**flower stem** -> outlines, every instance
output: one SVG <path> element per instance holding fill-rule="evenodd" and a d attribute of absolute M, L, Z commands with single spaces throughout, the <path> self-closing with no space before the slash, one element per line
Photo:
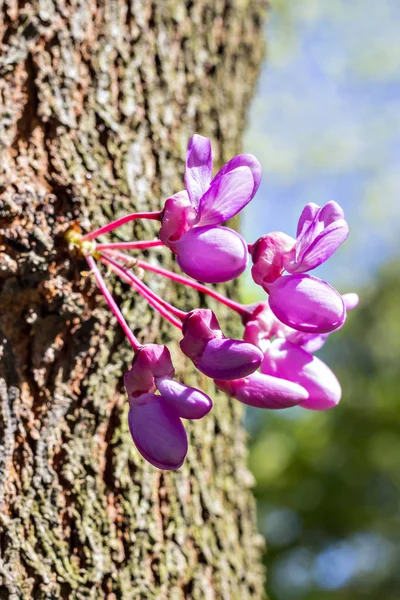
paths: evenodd
<path fill-rule="evenodd" d="M 141 347 L 141 345 L 130 329 L 118 306 L 112 296 L 106 285 L 93 257 L 89 255 L 85 256 L 91 271 L 95 277 L 99 288 L 107 302 L 111 310 L 117 319 L 135 352 Z"/>
<path fill-rule="evenodd" d="M 223 304 L 235 311 L 242 316 L 248 316 L 250 311 L 243 305 L 234 301 L 194 280 L 190 279 L 158 266 L 154 266 L 140 259 L 136 259 L 134 264 L 144 269 L 166 277 L 178 283 L 180 283 L 208 295 Z M 131 260 L 129 256 L 120 252 L 115 252 L 114 255 L 123 260 Z"/>
<path fill-rule="evenodd" d="M 131 221 L 141 218 L 141 219 L 160 220 L 163 211 L 159 211 L 155 212 L 133 213 L 124 216 L 104 226 L 86 234 L 82 236 L 81 241 L 87 241 L 109 232 Z"/>
<path fill-rule="evenodd" d="M 179 319 L 185 318 L 187 313 L 181 311 L 162 299 L 149 288 L 138 278 L 124 267 L 107 255 L 102 255 L 100 260 L 111 268 L 114 272 L 138 291 L 161 315 L 178 328 L 181 329 L 182 325 Z"/>
<path fill-rule="evenodd" d="M 96 249 L 99 251 L 106 250 L 134 250 L 145 249 L 164 246 L 163 241 L 156 239 L 154 240 L 142 241 L 128 242 L 106 243 L 101 243 L 96 245 Z"/>

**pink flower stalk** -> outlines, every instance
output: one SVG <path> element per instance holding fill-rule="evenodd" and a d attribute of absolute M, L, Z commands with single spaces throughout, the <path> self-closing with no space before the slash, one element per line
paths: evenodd
<path fill-rule="evenodd" d="M 154 240 L 127 242 L 103 243 L 96 244 L 96 250 L 99 252 L 106 250 L 140 250 L 165 246 L 161 240 Z"/>
<path fill-rule="evenodd" d="M 129 284 L 148 301 L 150 305 L 154 308 L 165 318 L 171 323 L 178 328 L 181 329 L 181 324 L 180 319 L 188 314 L 174 307 L 162 299 L 154 293 L 137 277 L 122 265 L 120 264 L 107 254 L 101 256 L 101 261 L 108 266 L 125 281 Z"/>
<path fill-rule="evenodd" d="M 97 229 L 82 236 L 81 240 L 86 241 L 91 240 L 101 235 L 111 232 L 117 228 L 121 227 L 127 223 L 138 219 L 157 220 L 159 221 L 162 215 L 162 211 L 155 212 L 133 213 L 124 216 L 103 226 L 103 227 Z"/>
<path fill-rule="evenodd" d="M 164 346 L 156 344 L 147 344 L 136 351 L 132 367 L 124 376 L 124 381 L 130 404 L 129 417 L 129 425 L 132 438 L 137 448 L 144 458 L 153 465 L 159 468 L 169 470 L 178 469 L 184 461 L 187 451 L 187 435 L 180 419 L 199 419 L 205 416 L 212 408 L 212 401 L 207 395 L 196 389 L 173 380 L 174 371 L 169 350 Z M 157 389 L 161 395 L 154 394 Z"/>
<path fill-rule="evenodd" d="M 168 199 L 165 204 L 160 232 L 160 238 L 177 256 L 178 265 L 189 275 L 198 280 L 208 283 L 225 282 L 238 276 L 245 269 L 248 255 L 246 243 L 237 232 L 220 225 L 234 216 L 248 204 L 255 194 L 259 186 L 261 178 L 261 167 L 253 155 L 245 154 L 236 156 L 223 167 L 212 180 L 212 158 L 210 141 L 203 136 L 195 135 L 190 140 L 187 152 L 185 178 L 186 190 L 180 192 Z"/>
<path fill-rule="evenodd" d="M 216 379 L 226 380 L 244 377 L 255 371 L 261 363 L 263 356 L 261 351 L 253 345 L 243 341 L 227 338 L 223 335 L 216 317 L 210 309 L 197 309 L 190 312 L 183 322 L 183 338 L 180 343 L 181 351 L 189 357 L 200 371 L 209 377 Z"/>
<path fill-rule="evenodd" d="M 113 298 L 105 283 L 103 278 L 92 256 L 87 256 L 86 259 L 91 270 L 95 277 L 100 290 L 102 293 L 114 315 L 117 319 L 133 349 L 136 350 L 140 347 L 140 344 L 129 327 L 119 308 Z"/>

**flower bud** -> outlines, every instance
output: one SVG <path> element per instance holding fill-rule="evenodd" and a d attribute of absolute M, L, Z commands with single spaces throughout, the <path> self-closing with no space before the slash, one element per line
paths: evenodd
<path fill-rule="evenodd" d="M 303 387 L 309 394 L 308 398 L 300 403 L 301 407 L 315 410 L 323 410 L 331 408 L 337 405 L 341 397 L 341 387 L 335 375 L 323 361 L 307 352 L 300 347 L 287 341 L 278 339 L 273 342 L 265 353 L 265 357 L 260 369 L 262 373 L 294 382 Z"/>
<path fill-rule="evenodd" d="M 226 227 L 206 225 L 192 228 L 183 235 L 175 245 L 178 264 L 185 273 L 197 280 L 207 283 L 222 283 L 236 278 L 245 270 L 248 256 L 247 245 L 238 233 Z"/>
<path fill-rule="evenodd" d="M 262 361 L 262 352 L 255 346 L 246 342 L 227 338 L 223 335 L 216 318 L 210 310 L 200 308 L 189 313 L 183 324 L 183 338 L 180 343 L 183 353 L 190 358 L 198 369 L 207 376 L 216 379 L 237 379 L 248 375 L 256 370 Z"/>
<path fill-rule="evenodd" d="M 124 382 L 128 397 L 136 397 L 146 392 L 153 392 L 156 388 L 155 377 L 172 377 L 174 374 L 174 369 L 171 358 L 170 352 L 166 346 L 157 344 L 146 344 L 136 352 L 131 369 L 124 374 Z"/>
<path fill-rule="evenodd" d="M 295 244 L 295 240 L 289 236 L 281 232 L 273 232 L 258 239 L 251 248 L 251 254 L 253 265 L 251 272 L 255 283 L 261 286 L 265 289 L 267 285 L 273 282 L 283 274 L 285 268 L 284 265 L 287 255 L 290 254 Z"/>
<path fill-rule="evenodd" d="M 190 229 L 196 220 L 196 212 L 191 204 L 186 189 L 167 199 L 165 203 L 161 221 L 161 227 L 159 232 L 159 236 L 162 242 L 174 252 L 176 252 L 175 248 L 175 244 L 181 237 L 184 233 Z"/>
<path fill-rule="evenodd" d="M 269 285 L 269 305 L 276 317 L 285 324 L 300 331 L 315 333 L 326 333 L 337 329 L 343 325 L 346 317 L 346 309 L 342 298 L 336 290 L 325 282 L 313 276 L 301 274 L 283 276 L 276 280 L 273 284 Z"/>
<path fill-rule="evenodd" d="M 299 404 L 308 399 L 308 392 L 300 385 L 291 381 L 257 372 L 247 377 L 232 381 L 215 381 L 217 387 L 232 397 L 247 405 L 259 408 L 272 409 L 281 409 L 291 407 Z"/>
<path fill-rule="evenodd" d="M 162 397 L 154 394 L 146 393 L 131 399 L 128 419 L 131 436 L 140 454 L 149 462 L 157 468 L 168 470 L 178 469 L 184 461 L 188 447 L 186 432 L 178 415 L 174 410 L 170 410 Z"/>
<path fill-rule="evenodd" d="M 195 388 L 188 386 L 166 377 L 156 379 L 157 388 L 167 404 L 176 411 L 179 417 L 187 419 L 200 419 L 210 412 L 212 405 L 212 401 L 207 395 Z"/>

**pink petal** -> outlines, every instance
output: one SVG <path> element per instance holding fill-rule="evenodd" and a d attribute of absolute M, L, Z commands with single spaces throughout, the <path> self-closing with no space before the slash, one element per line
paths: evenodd
<path fill-rule="evenodd" d="M 183 463 L 188 449 L 188 445 L 186 433 L 180 418 L 174 410 L 169 409 L 162 397 L 154 394 L 145 394 L 136 399 L 131 400 L 128 418 L 129 426 L 132 438 L 138 450 L 145 459 L 157 468 L 168 470 L 178 469 Z"/>
<path fill-rule="evenodd" d="M 329 201 L 325 206 L 321 208 L 318 218 L 324 225 L 326 227 L 338 220 L 344 220 L 345 216 L 342 208 L 339 204 L 334 201 Z"/>
<path fill-rule="evenodd" d="M 303 235 L 313 221 L 320 208 L 317 204 L 313 203 L 308 203 L 305 207 L 302 212 L 298 222 L 296 237 Z"/>
<path fill-rule="evenodd" d="M 261 166 L 259 162 L 253 155 L 249 154 L 241 154 L 234 157 L 224 165 L 214 178 L 211 183 L 211 185 L 215 183 L 223 176 L 227 173 L 234 170 L 239 167 L 243 167 L 244 166 L 249 168 L 252 174 L 253 179 L 253 183 L 252 198 L 256 193 L 261 181 Z"/>
<path fill-rule="evenodd" d="M 252 173 L 248 167 L 243 166 L 227 173 L 211 184 L 211 185 L 200 201 L 199 208 L 199 225 L 218 225 L 228 220 L 238 213 L 249 203 L 253 196 L 253 187 L 254 185 Z"/>
<path fill-rule="evenodd" d="M 259 408 L 272 409 L 281 409 L 291 407 L 307 400 L 308 396 L 308 392 L 300 385 L 291 381 L 256 372 L 248 377 L 242 379 L 231 381 L 215 381 L 217 387 L 232 397 L 247 405 Z"/>
<path fill-rule="evenodd" d="M 207 395 L 195 388 L 187 386 L 172 379 L 168 378 L 159 378 L 157 381 L 157 387 L 167 404 L 173 408 L 181 418 L 190 419 L 200 419 L 210 412 L 212 405 L 212 401 Z"/>
<path fill-rule="evenodd" d="M 330 258 L 330 257 L 347 238 L 349 233 L 348 223 L 344 220 L 340 219 L 325 227 L 314 240 L 304 245 L 302 240 L 298 248 L 296 246 L 296 260 L 292 266 L 290 263 L 285 263 L 286 270 L 291 273 L 301 273 L 312 270 L 320 265 Z"/>
<path fill-rule="evenodd" d="M 284 340 L 275 340 L 265 353 L 265 358 L 261 366 L 261 371 L 266 374 L 292 381 L 300 385 L 307 390 L 309 397 L 300 404 L 302 407 L 314 410 L 326 410 L 337 405 L 341 397 L 341 387 L 336 377 L 329 367 L 318 358 L 292 343 Z"/>
<path fill-rule="evenodd" d="M 302 274 L 294 274 L 280 277 L 268 287 L 270 308 L 278 319 L 288 326 L 301 331 L 312 333 L 326 333 L 337 329 L 345 322 L 346 312 L 343 301 L 339 293 L 327 283 L 313 276 Z"/>
<path fill-rule="evenodd" d="M 203 227 L 195 227 L 184 234 L 176 244 L 177 254 L 177 261 L 182 270 L 193 278 L 206 283 L 222 283 L 235 278 L 245 270 L 248 256 L 247 245 L 238 233 L 226 227 L 207 226 Z"/>
<path fill-rule="evenodd" d="M 209 187 L 211 181 L 212 169 L 212 153 L 210 139 L 196 134 L 189 141 L 186 157 L 185 184 L 191 202 L 194 208 L 198 208 L 200 199 Z"/>

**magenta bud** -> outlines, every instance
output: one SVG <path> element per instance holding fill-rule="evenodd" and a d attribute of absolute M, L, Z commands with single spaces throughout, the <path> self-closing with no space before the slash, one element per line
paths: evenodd
<path fill-rule="evenodd" d="M 342 298 L 336 290 L 325 282 L 313 276 L 302 274 L 295 274 L 281 277 L 268 287 L 270 308 L 278 319 L 285 324 L 300 331 L 315 333 L 326 333 L 337 329 L 343 325 L 346 317 L 346 309 Z"/>
<path fill-rule="evenodd" d="M 215 338 L 224 338 L 217 319 L 214 313 L 209 309 L 194 309 L 188 313 L 183 322 L 183 329 L 182 327 L 183 338 L 180 343 L 181 351 L 187 356 L 193 360 L 201 356 L 208 342 Z"/>
<path fill-rule="evenodd" d="M 337 405 L 341 397 L 341 387 L 336 377 L 326 364 L 316 357 L 310 354 L 298 346 L 285 340 L 274 340 L 266 352 L 264 361 L 261 366 L 261 373 L 289 380 L 298 384 L 307 390 L 309 397 L 300 404 L 304 408 L 315 410 L 326 410 Z"/>
<path fill-rule="evenodd" d="M 195 388 L 187 386 L 172 379 L 165 377 L 156 379 L 157 387 L 167 404 L 174 409 L 181 418 L 190 419 L 200 419 L 210 412 L 212 405 L 212 401 L 207 395 Z"/>
<path fill-rule="evenodd" d="M 189 199 L 187 191 L 184 190 L 167 199 L 165 203 L 161 221 L 161 227 L 159 232 L 159 236 L 162 242 L 175 253 L 175 243 L 180 239 L 182 235 L 192 227 L 196 220 L 196 212 Z"/>
<path fill-rule="evenodd" d="M 284 273 L 284 265 L 287 258 L 291 253 L 295 244 L 295 240 L 289 236 L 281 232 L 273 232 L 258 239 L 251 247 L 251 255 L 253 263 L 252 274 L 254 281 L 265 289 L 265 286 L 273 282 Z"/>
<path fill-rule="evenodd" d="M 157 468 L 168 470 L 176 470 L 182 465 L 186 455 L 188 447 L 186 432 L 178 415 L 174 410 L 170 410 L 162 397 L 154 394 L 146 393 L 137 398 L 131 399 L 128 420 L 132 438 L 140 454 L 149 462 Z"/>
<path fill-rule="evenodd" d="M 292 329 L 282 324 L 281 331 L 277 333 L 279 337 L 285 337 L 285 339 L 301 347 L 309 353 L 314 353 L 323 347 L 327 339 L 332 332 L 320 334 L 318 333 L 307 333 Z M 348 311 L 356 307 L 359 301 L 358 295 L 354 293 L 342 294 L 342 298 L 347 312 Z"/>
<path fill-rule="evenodd" d="M 308 399 L 308 392 L 300 385 L 291 381 L 256 372 L 248 377 L 232 381 L 215 381 L 217 387 L 232 397 L 247 405 L 259 408 L 272 409 L 279 409 L 288 408 L 299 404 Z"/>
<path fill-rule="evenodd" d="M 245 377 L 257 370 L 261 363 L 263 358 L 262 352 L 255 346 L 246 342 L 227 338 L 223 339 L 215 339 L 208 342 L 203 353 L 200 357 L 193 361 L 196 367 L 203 373 L 209 377 L 214 379 L 229 380 Z"/>
<path fill-rule="evenodd" d="M 234 279 L 245 270 L 248 256 L 247 246 L 242 237 L 236 232 L 226 227 L 206 225 L 208 226 L 195 227 L 184 233 L 175 245 L 178 264 L 185 273 L 197 280 L 208 283 L 221 283 Z"/>
<path fill-rule="evenodd" d="M 181 351 L 189 357 L 200 371 L 211 378 L 220 379 L 235 379 L 243 377 L 255 371 L 261 363 L 263 355 L 261 351 L 252 344 L 227 338 L 223 334 L 215 316 L 210 309 L 198 309 L 190 312 L 183 323 L 183 338 L 180 343 Z"/>
<path fill-rule="evenodd" d="M 129 398 L 139 396 L 144 393 L 155 391 L 156 388 L 155 377 L 173 377 L 174 371 L 170 353 L 166 346 L 157 344 L 146 344 L 136 352 L 131 369 L 125 373 L 124 378 L 125 387 Z"/>

